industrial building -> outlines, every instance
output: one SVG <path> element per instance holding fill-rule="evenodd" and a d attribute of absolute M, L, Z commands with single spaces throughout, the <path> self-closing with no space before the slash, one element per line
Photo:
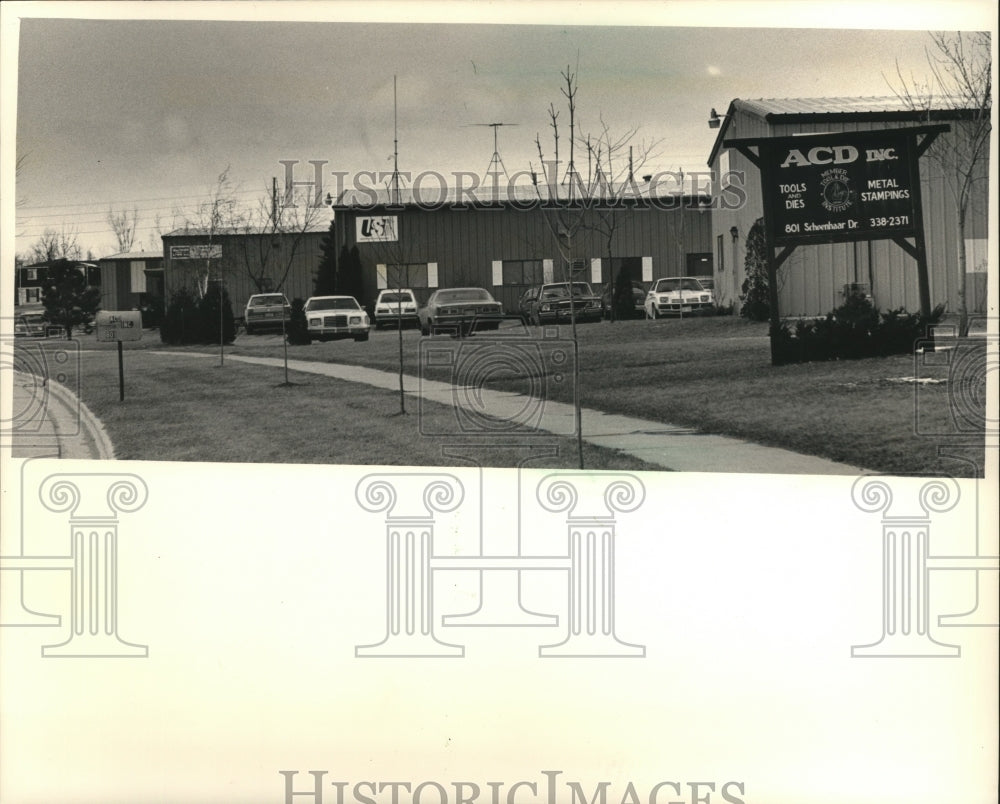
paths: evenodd
<path fill-rule="evenodd" d="M 508 312 L 516 310 L 519 297 L 530 285 L 566 279 L 569 268 L 574 278 L 590 282 L 595 288 L 614 279 L 624 265 L 633 279 L 649 282 L 664 276 L 712 275 L 711 222 L 711 197 L 704 195 L 641 196 L 615 205 L 589 201 L 590 206 L 565 202 L 545 203 L 527 197 L 472 203 L 445 201 L 430 205 L 408 194 L 395 203 L 384 197 L 377 203 L 340 203 L 334 205 L 337 248 L 357 246 L 365 270 L 367 296 L 372 299 L 380 288 L 411 287 L 421 302 L 437 287 L 474 286 L 487 288 Z"/>
<path fill-rule="evenodd" d="M 572 276 L 598 286 L 614 280 L 624 266 L 634 279 L 649 283 L 664 276 L 713 276 L 717 304 L 738 308 L 745 275 L 746 237 L 763 210 L 758 170 L 740 151 L 723 147 L 724 140 L 867 131 L 947 122 L 953 129 L 940 137 L 959 137 L 970 113 L 962 110 L 910 111 L 895 97 L 762 100 L 733 99 L 724 115 L 715 115 L 719 131 L 708 159 L 712 179 L 711 194 L 659 194 L 650 186 L 615 204 L 545 201 L 528 188 L 479 202 L 447 189 L 434 199 L 420 198 L 409 187 L 343 193 L 329 202 L 332 217 L 305 232 L 266 234 L 181 228 L 163 236 L 163 290 L 166 298 L 179 287 L 224 280 L 237 316 L 251 294 L 281 289 L 289 299 L 310 297 L 325 237 L 333 237 L 334 254 L 357 246 L 366 283 L 362 303 L 370 304 L 381 288 L 411 287 L 421 303 L 437 287 L 476 286 L 486 288 L 511 312 L 527 286 Z M 779 269 L 779 306 L 783 316 L 821 316 L 840 304 L 848 287 L 863 288 L 883 310 L 902 307 L 915 313 L 920 307 L 916 262 L 896 243 L 889 239 L 800 246 Z M 941 167 L 926 154 L 920 160 L 921 190 L 931 301 L 955 312 L 960 303 L 956 203 Z M 988 164 L 984 159 L 966 222 L 967 277 L 966 298 L 970 312 L 986 311 Z M 134 255 L 115 255 L 116 299 L 133 300 L 141 282 Z M 156 270 L 151 264 L 142 269 L 148 293 Z"/>
<path fill-rule="evenodd" d="M 97 263 L 100 274 L 100 285 L 102 293 L 101 308 L 105 310 L 128 310 L 141 309 L 150 303 L 151 299 L 164 297 L 163 255 L 155 252 L 136 251 L 115 254 L 100 259 Z"/>
<path fill-rule="evenodd" d="M 328 221 L 301 231 L 259 234 L 236 230 L 208 230 L 188 227 L 174 230 L 162 236 L 163 248 L 164 292 L 168 304 L 172 294 L 180 288 L 203 293 L 210 284 L 222 281 L 231 301 L 235 315 L 240 316 L 250 296 L 262 292 L 281 291 L 290 299 L 312 295 L 314 277 L 320 260 L 322 243 L 329 225 Z"/>
<path fill-rule="evenodd" d="M 724 140 L 900 128 L 945 122 L 953 129 L 940 138 L 962 137 L 963 127 L 973 114 L 973 110 L 945 109 L 918 112 L 908 109 L 903 101 L 894 97 L 733 100 L 724 115 L 717 115 L 718 133 L 708 161 L 712 174 L 712 190 L 716 208 L 712 211 L 712 235 L 717 297 L 722 304 L 733 302 L 737 307 L 745 273 L 746 237 L 755 221 L 763 215 L 759 171 L 740 151 L 723 147 Z M 880 309 L 904 308 L 912 312 L 920 310 L 916 262 L 891 239 L 798 247 L 781 267 L 778 275 L 779 307 L 783 316 L 819 316 L 842 304 L 845 286 L 863 286 Z M 959 309 L 961 280 L 958 274 L 958 233 L 956 200 L 941 166 L 926 154 L 920 159 L 921 192 L 932 305 L 945 304 L 951 313 Z M 981 176 L 972 194 L 966 226 L 967 276 L 966 303 L 970 312 L 986 312 L 988 207 L 988 155 L 978 166 Z M 743 191 L 745 203 L 730 203 Z"/>

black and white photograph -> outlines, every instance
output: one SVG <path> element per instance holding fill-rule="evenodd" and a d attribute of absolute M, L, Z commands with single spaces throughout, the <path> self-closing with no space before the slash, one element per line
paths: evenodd
<path fill-rule="evenodd" d="M 0 800 L 7 802 L 249 802 L 365 804 L 877 804 L 996 801 L 1000 605 L 996 130 L 992 100 L 997 26 L 993 3 L 594 2 L 469 3 L 9 2 L 2 9 L 0 395 Z"/>

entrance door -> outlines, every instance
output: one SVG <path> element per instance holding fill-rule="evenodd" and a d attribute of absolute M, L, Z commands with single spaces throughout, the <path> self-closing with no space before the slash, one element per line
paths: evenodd
<path fill-rule="evenodd" d="M 711 277 L 713 274 L 713 255 L 710 253 L 688 253 L 686 256 L 686 276 L 706 276 Z"/>

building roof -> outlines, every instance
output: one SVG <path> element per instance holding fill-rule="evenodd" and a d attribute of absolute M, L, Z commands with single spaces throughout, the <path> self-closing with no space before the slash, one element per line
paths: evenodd
<path fill-rule="evenodd" d="M 248 234 L 269 236 L 273 234 L 282 235 L 297 235 L 301 233 L 298 229 L 278 233 L 250 231 L 243 227 L 224 227 L 218 228 L 213 231 L 205 227 L 186 226 L 178 228 L 161 235 L 161 239 L 167 237 L 194 236 L 211 236 L 215 237 L 228 236 L 244 236 Z M 305 233 L 323 233 L 329 230 L 330 220 L 324 216 L 322 221 L 314 222 L 305 228 Z"/>
<path fill-rule="evenodd" d="M 129 260 L 152 259 L 162 258 L 162 252 L 146 251 L 132 251 L 119 253 L 100 258 L 100 260 Z"/>
<path fill-rule="evenodd" d="M 888 96 L 767 99 L 746 100 L 736 99 L 734 103 L 744 110 L 762 117 L 792 115 L 836 115 L 853 113 L 872 114 L 881 114 L 899 112 L 913 112 L 912 103 L 892 94 Z M 937 110 L 953 109 L 955 104 L 940 104 Z"/>
<path fill-rule="evenodd" d="M 968 118 L 979 110 L 962 108 L 957 99 L 918 97 L 908 100 L 895 95 L 886 96 L 766 99 L 733 99 L 730 103 L 708 159 L 708 164 L 712 164 L 726 136 L 733 115 L 737 112 L 747 113 L 773 124 L 873 121 L 882 120 L 888 122 L 924 122 Z"/>
<path fill-rule="evenodd" d="M 74 264 L 78 267 L 84 266 L 82 267 L 97 268 L 96 262 L 92 261 L 73 260 L 66 258 L 59 258 L 49 261 L 43 261 L 17 266 L 19 269 L 40 268 L 49 268 L 53 263 L 58 262 L 64 259 L 69 262 Z"/>
<path fill-rule="evenodd" d="M 540 196 L 534 186 L 518 185 L 496 187 L 491 182 L 477 187 L 447 188 L 436 185 L 425 187 L 402 187 L 396 192 L 381 188 L 370 188 L 343 191 L 333 202 L 334 209 L 356 212 L 392 209 L 415 208 L 434 210 L 446 207 L 499 208 L 514 206 L 523 209 L 544 206 L 548 199 L 543 191 Z M 649 182 L 636 178 L 634 190 L 624 191 L 619 187 L 619 193 L 608 197 L 612 202 L 631 201 L 638 203 L 658 201 L 676 203 L 681 199 L 703 201 L 709 197 L 708 192 L 700 191 L 689 178 L 685 183 L 690 189 L 684 193 L 679 192 L 674 175 L 659 174 L 653 184 L 654 193 L 650 193 Z M 586 199 L 587 203 L 599 203 L 601 195 Z M 558 203 L 566 204 L 567 200 L 564 196 Z"/>

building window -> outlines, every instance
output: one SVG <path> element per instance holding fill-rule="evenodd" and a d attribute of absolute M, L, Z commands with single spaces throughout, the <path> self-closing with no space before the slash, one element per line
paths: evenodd
<path fill-rule="evenodd" d="M 539 284 L 544 281 L 543 260 L 503 260 L 502 265 L 502 285 L 530 285 Z"/>
<path fill-rule="evenodd" d="M 724 236 L 721 234 L 716 237 L 716 247 L 717 251 L 716 258 L 719 272 L 724 271 Z"/>
<path fill-rule="evenodd" d="M 33 304 L 41 302 L 41 288 L 37 287 L 33 287 L 29 288 L 21 288 L 23 300 L 23 304 Z"/>
<path fill-rule="evenodd" d="M 38 272 L 36 268 L 27 268 L 26 271 L 26 281 L 37 281 L 38 277 Z"/>
<path fill-rule="evenodd" d="M 386 288 L 429 288 L 428 263 L 421 263 L 390 264 L 386 266 Z"/>

